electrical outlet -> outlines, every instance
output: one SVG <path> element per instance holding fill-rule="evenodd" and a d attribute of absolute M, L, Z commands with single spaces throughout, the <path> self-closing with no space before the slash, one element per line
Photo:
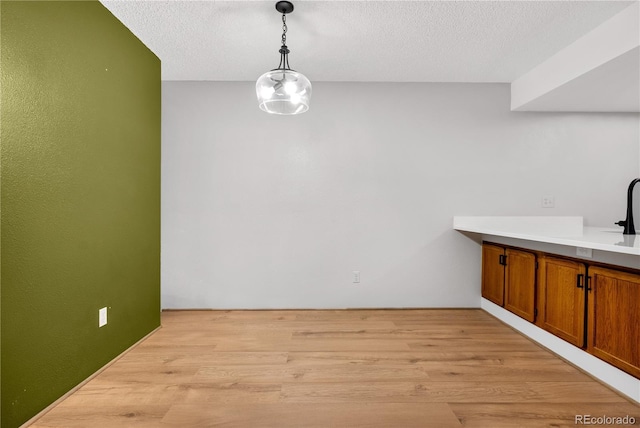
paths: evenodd
<path fill-rule="evenodd" d="M 542 208 L 554 208 L 555 206 L 555 197 L 553 196 L 543 196 L 541 199 L 541 204 Z"/>
<path fill-rule="evenodd" d="M 578 247 L 576 247 L 576 255 L 581 257 L 588 258 L 592 258 L 592 249 L 588 248 Z"/>
<path fill-rule="evenodd" d="M 99 309 L 99 327 L 102 327 L 107 324 L 107 307 L 106 307 Z"/>
<path fill-rule="evenodd" d="M 360 283 L 360 271 L 353 271 L 353 283 Z"/>

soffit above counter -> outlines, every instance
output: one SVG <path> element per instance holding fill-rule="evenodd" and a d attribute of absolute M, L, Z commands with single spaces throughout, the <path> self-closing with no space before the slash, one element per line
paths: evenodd
<path fill-rule="evenodd" d="M 511 110 L 516 111 L 596 112 L 640 112 L 640 3 L 635 2 L 596 28 L 511 83 Z"/>

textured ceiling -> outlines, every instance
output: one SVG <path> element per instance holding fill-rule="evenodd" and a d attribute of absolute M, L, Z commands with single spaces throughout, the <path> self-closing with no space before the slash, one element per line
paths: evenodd
<path fill-rule="evenodd" d="M 461 82 L 511 82 L 629 5 L 631 1 L 302 1 L 294 1 L 295 11 L 287 17 L 291 67 L 302 72 L 313 81 Z M 281 17 L 274 7 L 275 1 L 156 1 L 102 0 L 103 4 L 161 59 L 163 80 L 253 81 L 264 72 L 278 65 L 281 30 Z"/>

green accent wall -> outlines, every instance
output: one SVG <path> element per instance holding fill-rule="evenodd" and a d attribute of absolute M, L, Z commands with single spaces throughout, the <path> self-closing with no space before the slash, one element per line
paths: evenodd
<path fill-rule="evenodd" d="M 98 1 L 2 1 L 1 8 L 0 183 L 1 187 L 0 240 L 2 247 L 0 268 L 1 388 L 1 427 L 9 428 L 21 425 L 160 325 L 160 171 L 161 89 L 160 60 Z M 98 309 L 108 307 L 108 325 L 98 329 Z"/>

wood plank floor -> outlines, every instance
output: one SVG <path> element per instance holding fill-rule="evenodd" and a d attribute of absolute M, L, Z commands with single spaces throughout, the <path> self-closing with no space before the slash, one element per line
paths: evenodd
<path fill-rule="evenodd" d="M 246 427 L 488 427 L 575 427 L 575 415 L 634 417 L 640 425 L 640 406 L 624 398 L 480 310 L 433 310 L 281 311 L 174 311 L 162 313 L 163 327 L 37 421 L 32 427 Z"/>

